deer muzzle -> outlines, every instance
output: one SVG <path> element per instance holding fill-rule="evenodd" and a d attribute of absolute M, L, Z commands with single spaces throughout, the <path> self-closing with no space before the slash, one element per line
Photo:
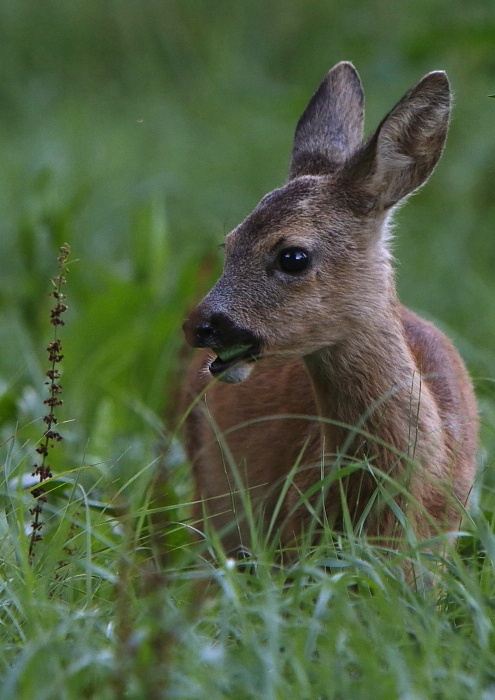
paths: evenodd
<path fill-rule="evenodd" d="M 218 376 L 221 380 L 231 383 L 237 383 L 245 380 L 253 367 L 248 365 L 254 361 L 261 351 L 261 344 L 258 338 L 249 330 L 239 326 L 225 314 L 220 312 L 205 313 L 199 305 L 182 325 L 186 340 L 191 347 L 210 347 L 217 357 L 209 364 L 209 369 L 213 376 Z"/>

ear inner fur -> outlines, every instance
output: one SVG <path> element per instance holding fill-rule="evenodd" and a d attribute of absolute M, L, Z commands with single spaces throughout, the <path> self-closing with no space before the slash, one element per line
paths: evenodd
<path fill-rule="evenodd" d="M 315 175 L 332 173 L 340 167 L 361 144 L 364 113 L 364 96 L 359 76 L 353 65 L 347 62 L 341 62 L 331 69 L 311 99 L 297 124 L 289 172 L 289 179 L 303 175 Z"/>
<path fill-rule="evenodd" d="M 342 170 L 341 179 L 348 187 L 361 188 L 383 209 L 390 208 L 419 187 L 426 181 L 440 158 L 447 134 L 451 100 L 449 84 L 445 73 L 438 71 L 428 74 L 411 89 L 384 118 L 376 130 L 359 150 L 355 152 Z"/>

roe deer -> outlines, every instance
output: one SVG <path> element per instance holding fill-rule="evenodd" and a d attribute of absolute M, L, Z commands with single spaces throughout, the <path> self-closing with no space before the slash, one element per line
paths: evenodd
<path fill-rule="evenodd" d="M 239 478 L 253 501 L 263 505 L 265 522 L 270 522 L 275 505 L 282 546 L 290 545 L 311 525 L 311 508 L 300 497 L 334 468 L 351 467 L 344 480 L 329 480 L 324 497 L 325 516 L 337 531 L 342 530 L 345 516 L 382 541 L 395 537 L 397 508 L 407 508 L 412 530 L 419 539 L 459 526 L 459 503 L 465 506 L 475 475 L 476 409 L 471 382 L 461 359 L 449 340 L 434 326 L 398 303 L 389 248 L 389 217 L 397 204 L 426 181 L 441 155 L 447 131 L 450 107 L 449 81 L 442 70 L 428 73 L 402 97 L 369 138 L 362 143 L 363 91 L 354 65 L 342 61 L 329 71 L 297 123 L 287 183 L 266 195 L 251 214 L 225 238 L 225 267 L 219 280 L 182 326 L 189 345 L 201 348 L 192 364 L 184 391 L 187 405 L 203 392 L 186 420 L 185 441 L 195 480 L 195 516 L 199 522 L 205 515 L 220 532 L 227 552 L 249 544 L 249 532 L 242 511 Z M 393 480 L 401 485 L 383 498 L 383 487 Z M 231 459 L 238 467 L 237 478 L 232 474 Z M 220 379 L 204 391 L 214 376 Z M 290 473 L 291 485 L 283 483 Z"/>

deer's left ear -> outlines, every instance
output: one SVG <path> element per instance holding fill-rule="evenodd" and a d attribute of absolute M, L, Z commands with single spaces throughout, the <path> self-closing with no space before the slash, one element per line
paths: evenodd
<path fill-rule="evenodd" d="M 409 90 L 383 120 L 375 132 L 351 158 L 342 170 L 340 178 L 343 184 L 359 190 L 378 209 L 387 210 L 424 183 L 432 172 L 442 152 L 447 134 L 451 100 L 449 82 L 444 71 L 436 71 L 428 74 Z"/>
<path fill-rule="evenodd" d="M 364 112 L 364 96 L 359 76 L 353 65 L 348 62 L 340 62 L 330 70 L 311 99 L 297 124 L 289 171 L 289 179 L 304 175 L 330 174 L 340 168 L 343 164 L 361 144 Z"/>

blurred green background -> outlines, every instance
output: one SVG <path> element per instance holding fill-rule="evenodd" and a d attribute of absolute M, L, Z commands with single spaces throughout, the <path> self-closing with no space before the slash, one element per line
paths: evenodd
<path fill-rule="evenodd" d="M 295 122 L 326 71 L 338 60 L 352 60 L 360 72 L 367 97 L 366 131 L 372 129 L 400 96 L 428 70 L 446 69 L 456 97 L 447 149 L 429 184 L 399 212 L 396 245 L 398 287 L 402 301 L 443 328 L 456 342 L 471 370 L 480 400 L 483 468 L 488 470 L 495 454 L 495 100 L 487 99 L 495 90 L 495 7 L 492 1 L 394 0 L 333 2 L 321 0 L 4 0 L 0 6 L 0 409 L 3 439 L 18 431 L 15 449 L 22 458 L 25 442 L 40 436 L 44 394 L 45 346 L 53 334 L 48 322 L 50 278 L 55 274 L 57 249 L 65 240 L 72 246 L 66 324 L 62 331 L 64 404 L 64 467 L 101 462 L 100 472 L 122 483 L 153 460 L 164 413 L 174 415 L 183 363 L 176 358 L 181 345 L 180 325 L 189 307 L 210 285 L 222 265 L 217 243 L 249 212 L 263 194 L 284 182 Z"/>

